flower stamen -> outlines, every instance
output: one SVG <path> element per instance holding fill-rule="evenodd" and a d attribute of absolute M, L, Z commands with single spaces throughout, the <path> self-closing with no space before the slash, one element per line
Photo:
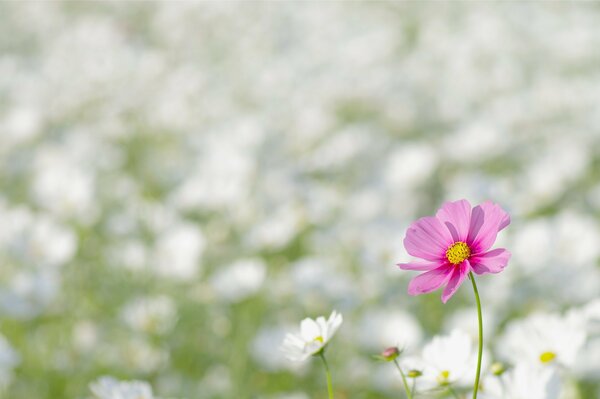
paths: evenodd
<path fill-rule="evenodd" d="M 444 371 L 441 371 L 437 378 L 437 382 L 441 385 L 448 385 L 449 381 L 448 381 L 450 374 L 451 373 L 447 370 L 442 370 Z"/>
<path fill-rule="evenodd" d="M 454 265 L 458 265 L 459 264 L 470 257 L 471 251 L 469 247 L 465 242 L 459 241 L 451 245 L 447 250 L 445 254 L 446 257 L 449 262 Z"/>
<path fill-rule="evenodd" d="M 540 361 L 545 364 L 548 363 L 552 362 L 555 359 L 556 355 L 554 352 L 548 351 L 549 352 L 545 352 L 540 355 Z"/>

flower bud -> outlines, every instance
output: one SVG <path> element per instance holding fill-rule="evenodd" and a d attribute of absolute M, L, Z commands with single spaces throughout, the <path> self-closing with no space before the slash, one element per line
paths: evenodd
<path fill-rule="evenodd" d="M 418 370 L 414 369 L 412 369 L 408 371 L 407 376 L 410 378 L 416 378 L 421 376 L 422 374 L 422 372 Z"/>
<path fill-rule="evenodd" d="M 386 349 L 381 353 L 382 358 L 387 361 L 392 361 L 396 359 L 400 354 L 400 350 L 396 347 L 390 347 Z"/>
<path fill-rule="evenodd" d="M 499 362 L 495 362 L 491 365 L 490 370 L 494 375 L 499 376 L 503 374 L 506 370 L 503 364 Z"/>

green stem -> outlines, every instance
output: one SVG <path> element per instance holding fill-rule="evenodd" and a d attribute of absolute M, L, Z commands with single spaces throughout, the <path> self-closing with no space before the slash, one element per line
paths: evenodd
<path fill-rule="evenodd" d="M 334 399 L 333 392 L 332 382 L 330 370 L 323 351 L 322 350 L 319 354 L 323 362 L 325 368 L 327 381 L 328 391 L 328 395 L 329 399 Z"/>
<path fill-rule="evenodd" d="M 478 332 L 479 336 L 478 355 L 476 374 L 472 398 L 476 399 L 478 391 L 480 378 L 481 368 L 482 355 L 483 351 L 483 328 L 482 315 L 481 304 L 477 286 L 475 282 L 474 276 L 472 272 L 470 272 L 469 275 L 473 288 L 477 306 L 478 318 Z"/>
<path fill-rule="evenodd" d="M 406 377 L 399 364 L 397 360 L 395 359 L 394 358 L 394 362 L 401 376 L 406 394 L 408 399 L 412 399 L 412 395 L 407 382 Z"/>

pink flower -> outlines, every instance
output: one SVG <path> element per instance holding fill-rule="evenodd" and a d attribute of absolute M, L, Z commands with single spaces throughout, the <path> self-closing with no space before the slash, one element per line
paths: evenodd
<path fill-rule="evenodd" d="M 500 206 L 487 201 L 473 208 L 468 201 L 463 199 L 455 202 L 445 202 L 434 217 L 424 217 L 417 220 L 409 227 L 404 240 L 404 246 L 409 254 L 422 260 L 417 262 L 397 264 L 402 269 L 407 270 L 426 271 L 410 281 L 408 289 L 409 295 L 417 295 L 431 292 L 443 286 L 442 302 L 446 303 L 453 295 L 471 271 L 480 274 L 501 272 L 506 266 L 511 255 L 505 248 L 490 249 L 496 239 L 497 233 L 510 223 L 510 217 Z"/>

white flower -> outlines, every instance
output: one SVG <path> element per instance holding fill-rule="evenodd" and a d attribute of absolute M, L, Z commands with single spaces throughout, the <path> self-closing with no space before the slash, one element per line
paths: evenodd
<path fill-rule="evenodd" d="M 423 379 L 430 383 L 434 382 L 438 385 L 445 385 L 457 383 L 461 385 L 467 385 L 470 381 L 476 365 L 476 348 L 469 334 L 459 330 L 453 330 L 450 335 L 434 337 L 431 342 L 424 347 L 422 355 L 423 360 L 426 366 L 423 372 Z"/>
<path fill-rule="evenodd" d="M 263 284 L 266 276 L 266 264 L 260 259 L 241 259 L 218 271 L 211 279 L 211 283 L 219 297 L 229 302 L 239 302 L 259 291 Z"/>
<path fill-rule="evenodd" d="M 383 347 L 388 347 L 394 345 L 402 349 L 413 349 L 421 341 L 422 333 L 420 325 L 412 315 L 400 310 L 376 309 L 370 311 L 364 315 L 358 326 L 357 335 L 358 341 L 365 349 L 374 350 L 379 350 Z"/>
<path fill-rule="evenodd" d="M 155 268 L 159 275 L 179 280 L 186 280 L 193 279 L 198 274 L 200 264 L 206 245 L 206 240 L 201 230 L 192 224 L 183 222 L 169 228 L 161 233 L 156 244 L 155 263 Z"/>
<path fill-rule="evenodd" d="M 557 363 L 569 367 L 574 365 L 576 358 L 586 340 L 585 324 L 583 318 L 575 314 L 564 316 L 545 314 L 535 314 L 523 320 L 516 321 L 510 324 L 498 343 L 498 351 L 504 358 L 515 363 L 525 362 L 540 365 Z"/>
<path fill-rule="evenodd" d="M 172 298 L 164 295 L 158 295 L 160 296 L 144 297 L 137 298 L 126 305 L 121 312 L 121 317 L 132 329 L 142 332 L 163 334 L 172 330 L 177 320 L 177 312 L 176 305 Z"/>
<path fill-rule="evenodd" d="M 148 383 L 140 381 L 119 381 L 111 377 L 102 377 L 90 385 L 90 389 L 97 399 L 154 399 L 151 387 Z"/>
<path fill-rule="evenodd" d="M 481 394 L 481 399 L 557 399 L 560 392 L 560 381 L 557 373 L 555 369 L 544 367 L 538 367 L 534 365 L 521 363 L 513 369 L 499 377 L 493 376 L 487 377 L 482 385 Z"/>
<path fill-rule="evenodd" d="M 288 333 L 283 342 L 281 349 L 289 360 L 296 361 L 303 361 L 321 351 L 335 334 L 343 320 L 343 316 L 334 310 L 327 321 L 322 315 L 315 320 L 306 317 L 300 324 L 300 334 L 294 334 Z"/>

